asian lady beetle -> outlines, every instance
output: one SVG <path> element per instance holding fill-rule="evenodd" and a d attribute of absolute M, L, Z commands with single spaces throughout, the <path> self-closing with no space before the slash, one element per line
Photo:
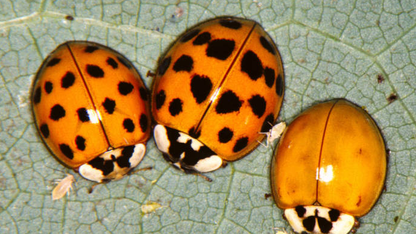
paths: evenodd
<path fill-rule="evenodd" d="M 357 224 L 355 217 L 360 217 L 368 213 L 376 202 L 383 188 L 386 174 L 386 163 L 387 159 L 385 145 L 379 129 L 371 117 L 361 108 L 343 99 L 338 99 L 316 105 L 310 108 L 297 117 L 288 127 L 282 136 L 272 162 L 271 171 L 271 181 L 272 193 L 278 207 L 284 210 L 284 215 L 296 233 L 347 233 Z"/>
<path fill-rule="evenodd" d="M 281 57 L 273 41 L 260 25 L 254 21 L 231 17 L 221 17 L 200 24 L 190 29 L 177 40 L 161 59 L 157 70 L 152 93 L 152 106 L 153 116 L 157 123 L 154 129 L 154 136 L 157 146 L 163 153 L 167 161 L 186 172 L 207 172 L 215 170 L 222 166 L 224 161 L 233 161 L 242 157 L 254 149 L 265 136 L 262 132 L 268 132 L 273 125 L 278 115 L 282 103 L 284 88 L 284 75 Z"/>
<path fill-rule="evenodd" d="M 134 67 L 124 56 L 109 48 L 96 43 L 84 41 L 70 41 L 60 45 L 47 57 L 41 66 L 34 80 L 32 95 L 33 112 L 36 125 L 43 140 L 53 154 L 66 165 L 78 171 L 84 177 L 92 181 L 101 182 L 121 178 L 141 161 L 145 153 L 145 146 L 150 134 L 150 117 L 148 95 L 148 91 Z"/>

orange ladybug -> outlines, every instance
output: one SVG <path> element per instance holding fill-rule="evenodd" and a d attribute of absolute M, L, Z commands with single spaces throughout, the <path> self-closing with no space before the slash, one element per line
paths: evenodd
<path fill-rule="evenodd" d="M 383 189 L 386 175 L 387 159 L 385 145 L 380 131 L 371 116 L 361 108 L 344 99 L 337 99 L 315 105 L 305 111 L 294 120 L 283 133 L 272 161 L 271 172 L 271 186 L 274 199 L 278 207 L 284 210 L 284 215 L 296 233 L 318 233 L 347 234 L 355 225 L 356 221 L 355 217 L 360 217 L 368 213 L 375 204 Z"/>
<path fill-rule="evenodd" d="M 132 63 L 119 53 L 107 47 L 94 42 L 82 41 L 69 41 L 58 46 L 44 61 L 36 75 L 31 98 L 35 123 L 43 140 L 52 153 L 64 164 L 78 171 L 84 177 L 92 181 L 101 182 L 121 178 L 132 169 L 137 166 L 144 156 L 146 149 L 145 145 L 150 135 L 151 127 L 148 91 Z"/>
<path fill-rule="evenodd" d="M 167 160 L 180 169 L 186 172 L 207 172 L 215 170 L 222 166 L 225 162 L 238 160 L 253 150 L 265 137 L 264 132 L 269 132 L 277 117 L 282 103 L 284 90 L 284 75 L 282 61 L 278 50 L 272 39 L 257 22 L 250 20 L 233 17 L 220 17 L 202 23 L 193 27 L 180 36 L 160 60 L 152 90 L 152 113 L 157 124 L 154 129 L 154 136 L 157 146 Z"/>

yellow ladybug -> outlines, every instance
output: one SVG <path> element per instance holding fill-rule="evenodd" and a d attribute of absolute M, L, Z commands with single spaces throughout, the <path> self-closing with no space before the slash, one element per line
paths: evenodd
<path fill-rule="evenodd" d="M 83 177 L 93 181 L 100 182 L 121 178 L 140 163 L 145 153 L 145 145 L 150 135 L 150 116 L 148 91 L 132 63 L 119 53 L 105 46 L 96 43 L 84 41 L 70 41 L 59 45 L 45 60 L 41 66 L 35 78 L 32 93 L 32 107 L 36 125 L 43 140 L 53 154 L 66 165 L 78 171 Z"/>
<path fill-rule="evenodd" d="M 161 59 L 157 70 L 152 92 L 152 113 L 157 124 L 154 129 L 154 136 L 157 146 L 168 161 L 178 168 L 186 172 L 207 172 L 215 170 L 222 166 L 225 162 L 238 160 L 254 149 L 265 136 L 261 133 L 269 132 L 277 117 L 283 100 L 284 84 L 284 76 L 282 63 L 280 55 L 273 41 L 259 24 L 251 20 L 232 17 L 220 17 L 202 23 L 190 29 L 177 40 Z"/>
<path fill-rule="evenodd" d="M 383 188 L 386 174 L 386 163 L 387 159 L 385 145 L 379 129 L 371 117 L 361 108 L 344 99 L 337 99 L 313 106 L 302 113 L 288 126 L 281 139 L 272 161 L 271 172 L 271 185 L 273 197 L 279 208 L 284 209 L 284 214 L 294 231 L 300 233 L 348 233 L 353 227 L 356 221 L 355 217 L 360 217 L 368 213 L 376 202 Z"/>

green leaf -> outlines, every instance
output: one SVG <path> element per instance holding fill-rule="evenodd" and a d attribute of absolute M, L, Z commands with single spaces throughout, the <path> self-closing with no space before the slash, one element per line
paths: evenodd
<path fill-rule="evenodd" d="M 175 38 L 189 27 L 206 19 L 222 15 L 231 15 L 253 19 L 261 23 L 276 42 L 282 55 L 286 76 L 286 90 L 284 104 L 279 119 L 288 122 L 313 103 L 339 97 L 344 97 L 366 108 L 381 128 L 390 152 L 386 188 L 378 202 L 369 214 L 360 219 L 361 223 L 358 233 L 416 233 L 416 91 L 416 4 L 410 0 L 399 1 L 391 0 L 285 0 L 281 1 L 261 0 L 227 1 L 135 1 L 80 1 L 0 0 L 0 233 L 54 232 L 79 233 L 141 232 L 146 233 L 275 233 L 277 228 L 289 228 L 272 198 L 264 198 L 270 192 L 269 169 L 273 149 L 260 146 L 245 158 L 207 175 L 214 180 L 210 183 L 197 176 L 185 174 L 176 170 L 165 161 L 151 139 L 148 143 L 148 153 L 138 168 L 151 166 L 155 169 L 135 173 L 119 181 L 99 185 L 89 192 L 93 183 L 83 179 L 73 171 L 63 166 L 47 151 L 37 133 L 34 125 L 28 96 L 35 73 L 45 57 L 59 44 L 68 40 L 91 40 L 107 45 L 123 53 L 136 65 L 148 87 L 152 82 L 152 77 L 146 77 L 146 72 L 156 70 L 158 58 Z M 55 179 L 64 178 L 68 172 L 78 180 L 71 196 L 52 202 L 51 195 Z M 397 95 L 397 100 L 389 101 L 391 94 Z"/>

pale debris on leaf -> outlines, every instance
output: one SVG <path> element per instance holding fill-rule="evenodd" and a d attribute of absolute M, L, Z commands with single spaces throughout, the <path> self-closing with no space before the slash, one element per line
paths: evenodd
<path fill-rule="evenodd" d="M 29 91 L 19 91 L 19 94 L 17 95 L 18 99 L 19 107 L 22 108 L 29 105 L 30 103 L 30 99 L 28 98 L 29 96 Z"/>
<path fill-rule="evenodd" d="M 52 194 L 52 200 L 56 200 L 60 199 L 66 195 L 64 194 L 68 194 L 69 196 L 70 191 L 72 188 L 72 183 L 75 182 L 74 176 L 70 174 L 68 174 L 65 178 L 59 181 L 57 186 L 53 189 Z"/>
<path fill-rule="evenodd" d="M 260 0 L 253 0 L 253 4 L 254 2 L 257 6 L 257 7 L 261 8 L 262 7 L 262 3 L 260 2 L 258 1 Z"/>
<path fill-rule="evenodd" d="M 147 203 L 142 205 L 141 208 L 142 213 L 147 214 L 151 213 L 158 209 L 163 207 L 162 205 L 156 202 L 148 201 Z"/>

